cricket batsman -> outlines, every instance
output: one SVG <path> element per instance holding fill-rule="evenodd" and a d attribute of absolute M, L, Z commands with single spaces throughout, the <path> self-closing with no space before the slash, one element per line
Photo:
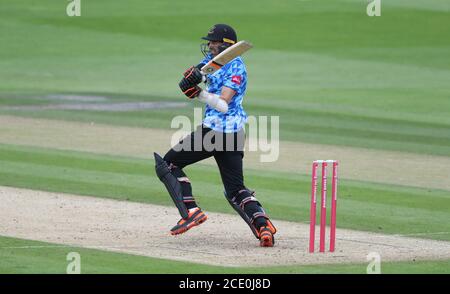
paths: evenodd
<path fill-rule="evenodd" d="M 208 42 L 200 46 L 205 57 L 197 66 L 192 66 L 185 71 L 179 85 L 182 92 L 190 99 L 196 98 L 207 103 L 202 124 L 193 132 L 182 140 L 162 157 L 155 153 L 156 172 L 159 178 L 163 182 L 180 213 L 181 218 L 171 230 L 172 235 L 181 234 L 206 221 L 207 217 L 195 201 L 190 180 L 184 172 L 182 168 L 210 157 L 214 157 L 218 167 L 225 190 L 224 195 L 230 204 L 246 222 L 262 247 L 272 247 L 275 242 L 274 236 L 276 229 L 265 212 L 261 204 L 255 196 L 255 192 L 250 190 L 244 185 L 243 168 L 243 162 L 245 139 L 245 131 L 244 126 L 247 121 L 247 115 L 242 106 L 247 84 L 247 75 L 245 65 L 241 57 L 235 58 L 213 73 L 205 76 L 201 74 L 201 68 L 221 52 L 237 42 L 237 35 L 233 28 L 225 24 L 215 24 L 203 39 Z M 206 81 L 206 86 L 204 90 L 198 85 Z"/>

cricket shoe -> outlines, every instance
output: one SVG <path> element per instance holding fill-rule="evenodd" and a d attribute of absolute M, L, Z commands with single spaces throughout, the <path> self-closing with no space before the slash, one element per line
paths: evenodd
<path fill-rule="evenodd" d="M 274 234 L 275 234 L 277 230 L 276 229 L 270 221 L 271 220 L 267 220 L 267 225 L 260 228 L 258 234 L 259 232 L 260 246 L 263 247 L 273 247 L 275 243 L 275 241 Z"/>
<path fill-rule="evenodd" d="M 184 218 L 180 219 L 177 224 L 177 225 L 172 228 L 171 230 L 171 234 L 174 235 L 182 234 L 191 228 L 200 224 L 206 221 L 207 220 L 207 216 L 202 212 L 200 208 L 197 207 L 195 210 L 189 212 L 188 217 L 184 219 Z"/>

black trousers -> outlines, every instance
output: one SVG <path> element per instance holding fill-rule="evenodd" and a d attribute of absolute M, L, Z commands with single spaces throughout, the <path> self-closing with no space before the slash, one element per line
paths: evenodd
<path fill-rule="evenodd" d="M 209 128 L 200 125 L 196 130 L 179 142 L 178 144 L 168 151 L 164 158 L 167 163 L 172 164 L 181 169 L 191 164 L 195 163 L 213 156 L 218 166 L 225 191 L 229 196 L 234 197 L 241 190 L 246 189 L 244 185 L 243 170 L 243 163 L 245 134 L 243 130 L 236 133 L 223 133 L 217 132 Z"/>

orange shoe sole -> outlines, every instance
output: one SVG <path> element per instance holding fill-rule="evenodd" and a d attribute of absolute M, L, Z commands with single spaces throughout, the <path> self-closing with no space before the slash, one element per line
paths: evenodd
<path fill-rule="evenodd" d="M 272 247 L 274 246 L 274 242 L 273 235 L 271 233 L 267 232 L 267 233 L 261 235 L 260 242 L 260 246 L 263 247 Z"/>
<path fill-rule="evenodd" d="M 207 220 L 207 216 L 205 215 L 202 216 L 202 217 L 193 221 L 187 225 L 180 228 L 174 231 L 171 231 L 171 235 L 178 235 L 184 233 L 190 229 L 195 226 L 197 226 L 201 224 Z"/>

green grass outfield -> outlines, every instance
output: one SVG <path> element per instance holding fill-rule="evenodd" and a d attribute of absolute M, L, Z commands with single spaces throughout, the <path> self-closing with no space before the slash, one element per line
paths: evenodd
<path fill-rule="evenodd" d="M 131 0 L 126 2 L 115 0 L 82 1 L 82 16 L 71 18 L 65 15 L 65 3 L 47 0 L 37 2 L 17 1 L 2 3 L 0 14 L 0 34 L 2 41 L 0 52 L 0 105 L 32 103 L 28 97 L 52 93 L 93 94 L 106 95 L 129 101 L 187 101 L 180 93 L 177 84 L 184 69 L 200 60 L 199 40 L 215 22 L 227 22 L 237 27 L 240 38 L 252 41 L 256 47 L 245 56 L 249 74 L 248 94 L 245 99 L 246 110 L 252 115 L 280 115 L 281 139 L 308 142 L 356 146 L 450 156 L 450 85 L 450 29 L 449 4 L 439 0 L 427 1 L 427 5 L 421 5 L 422 0 L 384 1 L 382 17 L 367 17 L 365 0 L 281 1 L 261 0 L 244 2 L 235 0 L 209 5 L 202 1 L 157 1 Z M 169 128 L 171 117 L 181 114 L 192 116 L 192 108 L 197 102 L 182 110 L 152 110 L 123 113 L 106 113 L 75 111 L 13 111 L 0 109 L 0 113 L 66 119 Z"/>
<path fill-rule="evenodd" d="M 292 274 L 296 273 L 315 274 L 331 274 L 335 273 L 366 274 L 367 264 L 351 264 L 314 266 L 310 265 L 294 266 L 260 267 L 221 267 L 174 261 L 133 255 L 108 252 L 92 249 L 80 248 L 14 238 L 0 237 L 0 273 L 33 273 L 64 274 L 70 261 L 66 259 L 69 252 L 76 252 L 80 254 L 81 274 L 116 274 L 120 273 L 149 274 L 158 274 L 162 273 L 169 274 L 271 274 L 275 273 Z M 450 260 L 442 261 L 389 262 L 381 262 L 381 273 L 428 273 L 450 273 Z"/>
<path fill-rule="evenodd" d="M 442 0 L 398 0 L 382 1 L 382 17 L 367 17 L 366 11 L 367 0 L 345 0 L 298 1 L 294 0 L 223 1 L 212 4 L 202 1 L 82 0 L 82 17 L 70 18 L 65 15 L 67 1 L 10 1 L 0 0 L 0 114 L 168 129 L 172 118 L 177 115 L 193 116 L 193 107 L 202 105 L 182 97 L 177 85 L 184 69 L 200 60 L 199 42 L 212 24 L 223 22 L 237 27 L 239 39 L 249 39 L 256 47 L 245 55 L 249 76 L 248 92 L 244 104 L 249 115 L 280 115 L 280 139 L 286 140 L 450 156 L 450 2 Z M 117 199 L 166 205 L 173 205 L 154 174 L 153 162 L 140 159 L 10 145 L 4 144 L 0 146 L 0 185 L 4 185 Z M 450 192 L 343 180 L 340 185 L 338 227 L 391 234 L 420 234 L 420 237 L 450 241 Z M 82 253 L 84 272 L 96 273 L 147 272 L 187 273 L 185 263 L 78 248 L 53 248 L 7 249 L 3 247 L 39 246 L 43 243 L 0 237 L 0 273 L 65 272 L 65 256 L 69 249 Z M 274 218 L 302 222 L 308 221 L 309 211 L 303 204 L 308 200 L 310 178 L 305 175 L 249 170 L 246 174 L 247 186 L 254 187 Z M 109 99 L 103 103 L 155 101 L 189 102 L 186 108 L 116 112 L 49 110 L 12 110 L 5 107 L 70 103 L 74 101 L 59 101 L 47 95 L 63 94 L 105 96 Z M 234 213 L 223 198 L 218 171 L 214 167 L 194 166 L 187 168 L 202 207 L 210 211 Z M 252 272 L 303 273 L 364 273 L 367 265 L 336 265 L 281 267 L 260 269 L 226 268 L 189 264 L 189 269 L 196 273 Z M 384 273 L 448 273 L 449 259 L 437 262 L 382 263 Z"/>

